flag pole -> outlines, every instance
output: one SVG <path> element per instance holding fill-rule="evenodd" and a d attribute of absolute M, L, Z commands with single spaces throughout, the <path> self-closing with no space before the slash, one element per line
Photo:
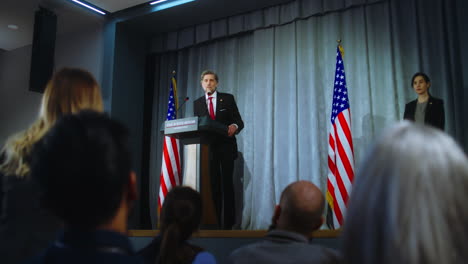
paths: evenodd
<path fill-rule="evenodd" d="M 332 108 L 331 117 L 331 124 L 329 134 L 328 169 L 327 190 L 326 198 L 328 203 L 327 226 L 331 229 L 340 229 L 343 225 L 346 212 L 348 199 L 351 192 L 354 175 L 354 155 L 351 131 L 351 119 L 348 94 L 343 60 L 344 50 L 342 46 L 342 40 L 338 38 L 336 52 L 336 61 Z M 346 142 L 349 144 L 337 144 L 337 142 Z"/>
<path fill-rule="evenodd" d="M 175 109 L 177 109 L 179 108 L 178 99 L 177 89 L 176 78 L 176 72 L 174 69 L 172 72 L 171 83 L 171 85 L 173 89 L 174 97 Z M 175 114 L 177 120 L 177 111 Z"/>
<path fill-rule="evenodd" d="M 158 228 L 160 219 L 159 217 L 164 200 L 165 197 L 172 188 L 180 184 L 181 181 L 180 176 L 181 171 L 180 166 L 180 160 L 179 143 L 177 139 L 164 135 L 163 138 L 163 149 L 160 178 L 158 206 Z M 174 70 L 170 79 L 170 87 L 168 97 L 168 105 L 167 109 L 166 120 L 172 120 L 176 119 L 177 99 L 177 92 L 176 71 Z"/>

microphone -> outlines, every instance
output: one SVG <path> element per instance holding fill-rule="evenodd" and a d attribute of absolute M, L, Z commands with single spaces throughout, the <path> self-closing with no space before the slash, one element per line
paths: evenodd
<path fill-rule="evenodd" d="M 189 100 L 189 97 L 185 97 L 184 102 L 176 109 L 176 113 L 180 110 L 183 105 Z"/>

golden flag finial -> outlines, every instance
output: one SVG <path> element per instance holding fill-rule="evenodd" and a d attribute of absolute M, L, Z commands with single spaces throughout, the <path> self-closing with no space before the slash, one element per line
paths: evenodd
<path fill-rule="evenodd" d="M 344 49 L 341 44 L 342 40 L 340 39 L 337 40 L 339 51 L 340 49 L 341 57 L 344 58 Z"/>

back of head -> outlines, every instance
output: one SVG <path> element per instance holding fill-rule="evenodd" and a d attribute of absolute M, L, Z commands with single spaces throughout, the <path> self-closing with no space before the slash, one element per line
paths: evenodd
<path fill-rule="evenodd" d="M 160 219 L 161 225 L 161 234 L 162 238 L 160 256 L 160 263 L 188 263 L 192 260 L 196 252 L 190 247 L 186 246 L 185 242 L 199 227 L 201 222 L 202 208 L 201 196 L 198 192 L 188 187 L 183 187 L 174 187 L 166 196 L 162 207 Z"/>
<path fill-rule="evenodd" d="M 391 130 L 379 140 L 367 157 L 357 173 L 346 219 L 343 238 L 344 259 L 350 263 L 459 263 L 467 260 L 468 255 L 464 249 L 467 236 L 468 209 L 466 206 L 468 182 L 468 161 L 464 153 L 447 134 L 432 128 L 415 125 L 408 122 L 402 122 Z"/>
<path fill-rule="evenodd" d="M 20 177 L 24 177 L 29 174 L 29 156 L 32 150 L 32 146 L 36 143 L 61 116 L 77 112 L 84 109 L 89 109 L 97 111 L 103 111 L 103 104 L 99 86 L 91 73 L 81 69 L 73 68 L 63 68 L 54 74 L 52 78 L 48 83 L 43 96 L 42 101 L 39 118 L 26 130 L 12 136 L 8 139 L 2 151 L 3 160 L 0 169 L 5 175 L 14 175 Z"/>
<path fill-rule="evenodd" d="M 319 188 L 312 183 L 307 181 L 299 181 L 288 185 L 282 193 L 280 200 L 280 204 L 281 212 L 277 224 L 277 228 L 296 232 L 308 236 L 315 230 L 319 228 L 322 223 L 322 217 L 325 201 L 322 193 Z"/>
<path fill-rule="evenodd" d="M 99 86 L 91 73 L 85 70 L 76 68 L 63 68 L 56 73 L 48 83 L 44 93 L 41 108 L 41 115 L 47 124 L 52 124 L 63 115 L 77 112 L 84 109 L 99 111 L 103 111 L 103 104 Z"/>
<path fill-rule="evenodd" d="M 120 205 L 128 184 L 131 167 L 130 160 L 130 154 L 127 143 L 128 132 L 126 128 L 118 122 L 112 120 L 104 114 L 90 111 L 83 111 L 76 115 L 68 115 L 59 120 L 56 125 L 34 146 L 31 176 L 39 183 L 42 198 L 46 206 L 69 226 L 82 229 L 94 229 L 98 226 L 106 224 L 113 218 Z"/>

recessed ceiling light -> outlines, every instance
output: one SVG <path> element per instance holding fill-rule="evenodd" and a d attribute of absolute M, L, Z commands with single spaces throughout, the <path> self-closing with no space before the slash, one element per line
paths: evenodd
<path fill-rule="evenodd" d="M 106 11 L 103 10 L 98 8 L 98 7 L 93 6 L 87 2 L 82 0 L 68 0 L 71 1 L 82 6 L 91 10 L 102 15 L 106 15 Z"/>
<path fill-rule="evenodd" d="M 13 24 L 9 24 L 7 27 L 10 29 L 15 30 L 17 30 L 19 27 L 17 25 Z"/>
<path fill-rule="evenodd" d="M 154 1 L 149 4 L 152 5 L 160 3 L 167 1 L 168 0 L 156 0 L 158 1 Z"/>
<path fill-rule="evenodd" d="M 158 11 L 169 8 L 184 4 L 194 1 L 197 1 L 195 0 L 170 0 L 172 1 L 164 0 L 158 0 L 150 2 L 150 5 L 157 5 L 156 9 L 153 9 L 153 11 Z"/>

